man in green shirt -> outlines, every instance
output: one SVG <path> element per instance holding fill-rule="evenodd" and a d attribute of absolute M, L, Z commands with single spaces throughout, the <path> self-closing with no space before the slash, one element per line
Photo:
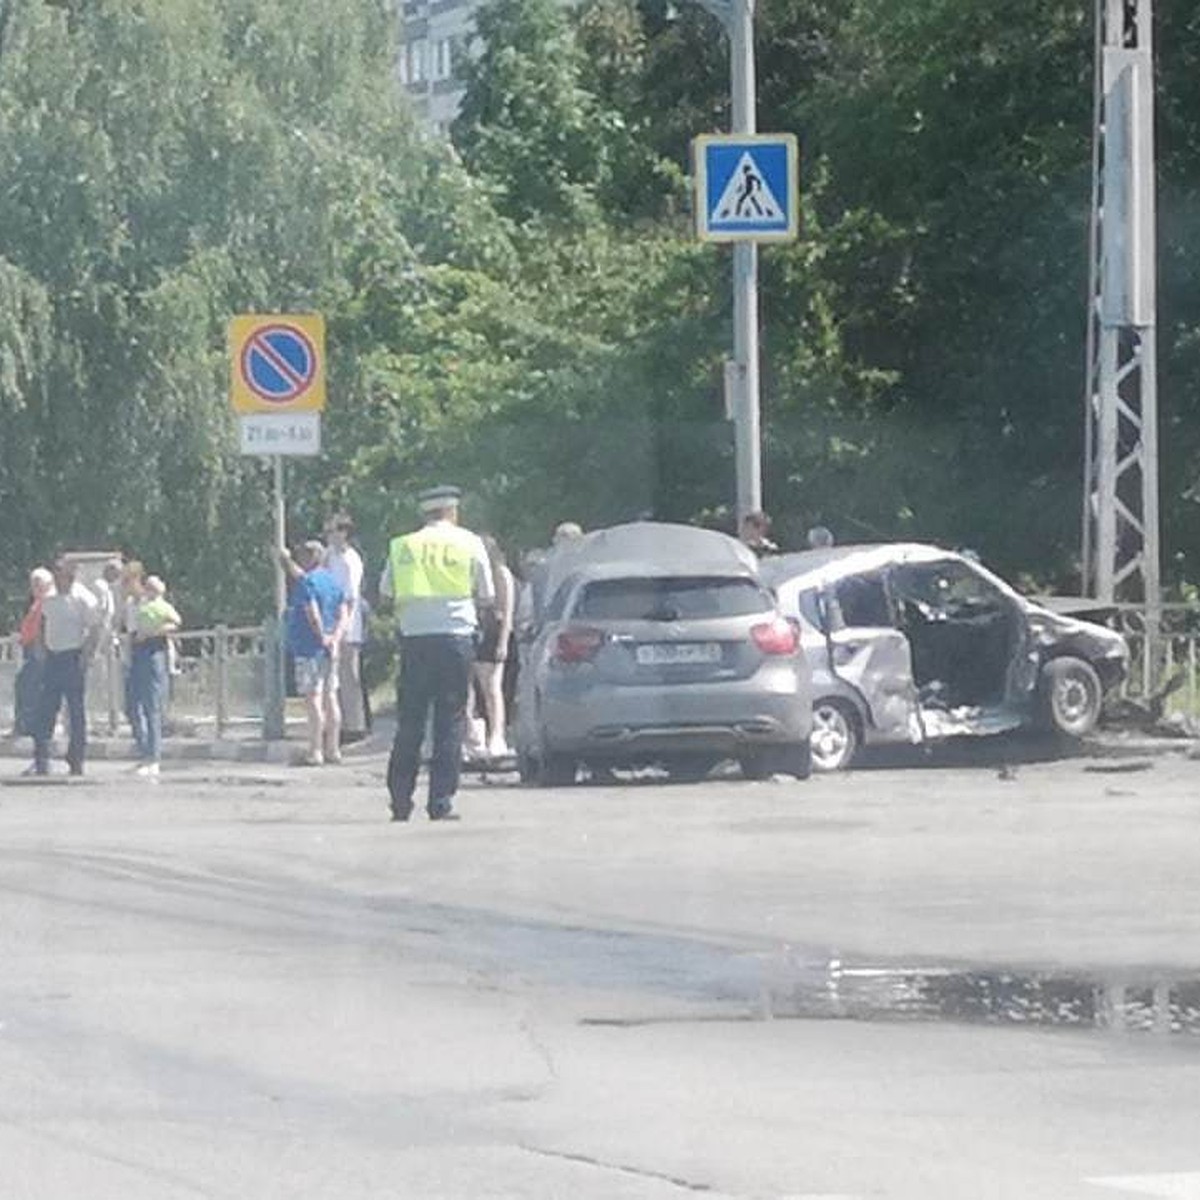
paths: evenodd
<path fill-rule="evenodd" d="M 143 778 L 157 779 L 160 771 L 163 720 L 168 688 L 168 637 L 180 628 L 182 618 L 166 597 L 166 586 L 160 577 L 152 575 L 145 579 L 143 594 L 133 613 L 130 689 L 132 702 L 131 723 L 141 763 L 136 773 Z"/>

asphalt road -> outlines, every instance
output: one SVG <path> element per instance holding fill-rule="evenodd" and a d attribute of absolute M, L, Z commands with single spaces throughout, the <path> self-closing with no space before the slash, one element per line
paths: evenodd
<path fill-rule="evenodd" d="M 558 1197 L 938 1198 L 1200 1197 L 1200 764 L 1175 757 L 1031 761 L 1027 751 L 992 747 L 802 784 L 725 779 L 678 787 L 649 781 L 537 793 L 498 779 L 464 786 L 461 824 L 387 824 L 380 755 L 317 771 L 215 763 L 169 767 L 157 787 L 101 762 L 85 780 L 0 788 L 0 1197 L 54 1200 Z"/>

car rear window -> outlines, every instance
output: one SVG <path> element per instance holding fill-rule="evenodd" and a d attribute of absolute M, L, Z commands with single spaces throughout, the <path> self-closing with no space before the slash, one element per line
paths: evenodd
<path fill-rule="evenodd" d="M 720 577 L 668 577 L 664 578 L 627 578 L 597 581 L 586 585 L 576 605 L 574 617 L 595 620 L 654 620 L 673 621 L 692 618 L 714 618 L 750 615 L 771 611 L 773 603 L 767 592 L 751 579 Z"/>

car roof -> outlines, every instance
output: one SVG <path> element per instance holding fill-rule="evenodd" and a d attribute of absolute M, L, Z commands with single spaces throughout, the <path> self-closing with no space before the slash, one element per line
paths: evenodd
<path fill-rule="evenodd" d="M 830 547 L 780 555 L 763 560 L 760 566 L 761 577 L 768 585 L 775 586 L 804 577 L 806 583 L 818 585 L 861 573 L 900 563 L 926 563 L 962 557 L 956 552 L 932 545 L 917 543 L 871 543 Z"/>
<path fill-rule="evenodd" d="M 758 562 L 752 551 L 738 540 L 720 532 L 692 526 L 661 522 L 636 522 L 598 530 L 555 548 L 547 558 L 547 595 L 553 595 L 568 578 L 608 579 L 625 577 L 718 576 L 758 578 Z"/>

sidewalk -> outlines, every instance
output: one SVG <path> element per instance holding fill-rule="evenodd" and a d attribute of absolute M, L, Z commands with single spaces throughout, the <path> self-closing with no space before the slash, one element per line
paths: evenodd
<path fill-rule="evenodd" d="M 307 747 L 304 722 L 288 719 L 285 739 L 269 741 L 263 739 L 259 722 L 249 722 L 232 726 L 219 738 L 210 730 L 185 729 L 180 732 L 169 732 L 163 738 L 162 761 L 227 761 L 287 765 L 300 757 Z M 137 756 L 132 738 L 123 733 L 117 735 L 89 734 L 87 754 L 90 761 L 136 761 Z M 384 714 L 374 722 L 374 730 L 362 741 L 343 747 L 343 752 L 356 758 L 385 752 L 390 748 L 393 732 L 390 714 Z M 0 736 L 0 759 L 32 760 L 31 739 Z M 65 737 L 55 738 L 51 759 L 62 759 L 66 747 Z"/>

